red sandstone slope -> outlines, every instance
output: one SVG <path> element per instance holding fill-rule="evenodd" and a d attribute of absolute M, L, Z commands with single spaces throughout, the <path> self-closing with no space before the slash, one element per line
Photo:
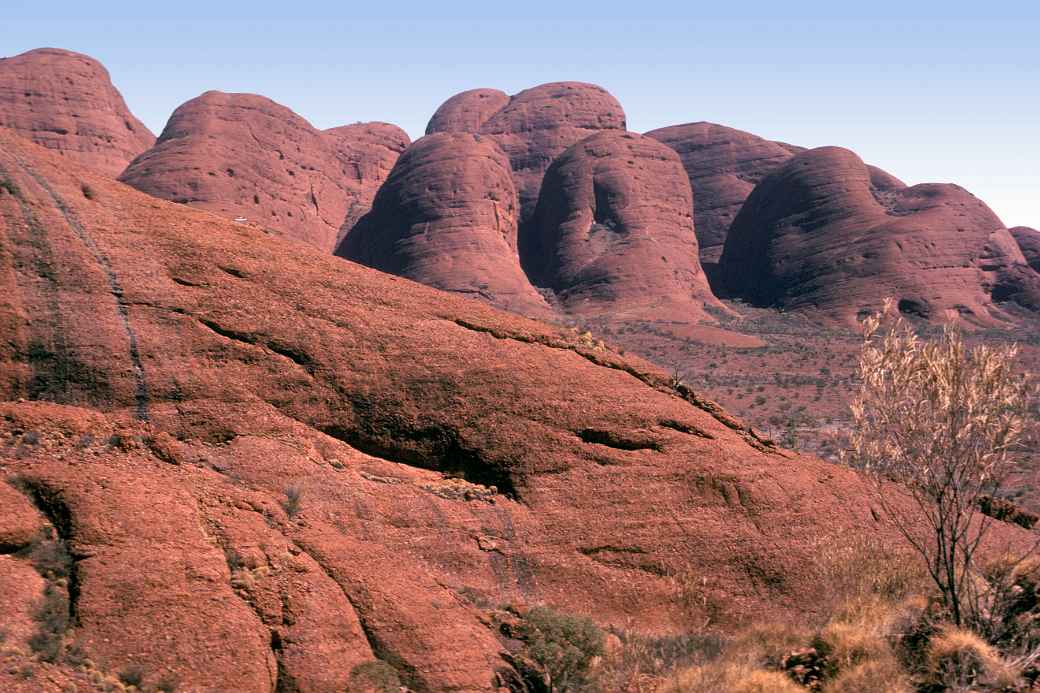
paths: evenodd
<path fill-rule="evenodd" d="M 802 613 L 815 607 L 811 554 L 832 533 L 889 532 L 874 520 L 860 480 L 854 472 L 766 447 L 723 412 L 650 365 L 558 330 L 368 269 L 201 211 L 156 200 L 0 132 L 0 175 L 11 182 L 0 193 L 0 400 L 0 523 L 0 579 L 18 648 L 36 626 L 28 615 L 45 590 L 68 598 L 71 615 L 57 654 L 86 656 L 94 670 L 110 674 L 138 666 L 148 687 L 172 678 L 182 689 L 343 691 L 359 665 L 381 657 L 417 691 L 488 691 L 512 675 L 503 640 L 487 619 L 487 604 L 545 602 L 623 627 L 667 633 L 686 624 L 673 576 L 695 569 L 725 618 Z M 66 583 L 33 570 L 33 545 L 72 555 Z M 14 683 L 17 666 L 0 670 L 0 683 Z M 53 677 L 86 676 L 60 663 Z M 61 541 L 33 539 L 46 529 Z"/>
<path fill-rule="evenodd" d="M 689 323 L 707 317 L 703 304 L 719 306 L 700 268 L 693 222 L 690 185 L 676 153 L 656 140 L 626 132 L 604 131 L 573 145 L 555 160 L 545 176 L 528 243 L 528 271 L 539 285 L 552 288 L 566 310 L 573 314 L 609 314 L 616 320 L 670 316 Z"/>
<path fill-rule="evenodd" d="M 41 48 L 12 57 L 0 59 L 0 127 L 10 128 L 38 143 L 108 176 L 117 176 L 134 157 L 152 146 L 156 138 L 128 109 L 121 95 L 112 84 L 107 70 L 94 59 L 74 52 L 51 48 Z"/>
<path fill-rule="evenodd" d="M 357 223 L 337 248 L 336 255 L 437 288 L 478 296 L 500 307 L 531 316 L 547 316 L 551 309 L 529 282 L 521 269 L 517 249 L 518 202 L 508 159 L 491 138 L 480 135 L 441 133 L 421 138 L 404 153 L 376 197 L 374 209 Z"/>
<path fill-rule="evenodd" d="M 321 132 L 286 107 L 261 96 L 210 91 L 181 105 L 172 115 L 156 145 L 133 161 L 119 179 L 154 196 L 211 211 L 230 218 L 244 217 L 250 222 L 274 229 L 327 251 L 332 251 L 344 219 L 361 217 L 399 152 L 409 142 L 401 129 L 385 124 L 363 124 Z"/>
<path fill-rule="evenodd" d="M 729 231 L 720 264 L 721 279 L 732 293 L 756 304 L 791 309 L 812 309 L 850 323 L 862 312 L 876 310 L 885 297 L 895 297 L 903 311 L 938 321 L 960 316 L 986 324 L 1003 316 L 994 302 L 1011 299 L 1032 306 L 1040 295 L 1036 281 L 1023 272 L 1025 260 L 1006 229 L 985 204 L 958 186 L 931 184 L 901 187 L 872 171 L 851 151 L 828 146 L 799 154 L 764 179 L 752 192 Z"/>

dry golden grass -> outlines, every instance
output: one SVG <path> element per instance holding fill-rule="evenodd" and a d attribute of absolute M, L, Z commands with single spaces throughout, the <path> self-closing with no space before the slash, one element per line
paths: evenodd
<path fill-rule="evenodd" d="M 895 657 L 888 653 L 881 657 L 863 662 L 843 671 L 827 682 L 822 689 L 822 693 L 911 693 L 915 690 L 909 677 Z"/>
<path fill-rule="evenodd" d="M 749 665 L 729 662 L 720 662 L 689 668 L 678 673 L 658 689 L 658 693 L 805 693 L 806 689 L 796 684 L 783 673 L 755 668 Z"/>
<path fill-rule="evenodd" d="M 926 657 L 924 679 L 926 684 L 954 691 L 976 690 L 979 685 L 1000 690 L 1017 686 L 1020 682 L 1020 673 L 1014 666 L 1003 659 L 995 649 L 972 632 L 952 626 L 944 629 L 930 641 Z"/>

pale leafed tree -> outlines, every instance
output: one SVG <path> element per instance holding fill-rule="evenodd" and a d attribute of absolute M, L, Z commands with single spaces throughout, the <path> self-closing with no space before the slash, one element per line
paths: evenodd
<path fill-rule="evenodd" d="M 979 504 L 986 497 L 997 497 L 1016 464 L 1016 446 L 1024 434 L 1029 407 L 1031 386 L 1024 374 L 1016 370 L 1017 345 L 967 345 L 960 330 L 949 324 L 935 340 L 922 339 L 888 302 L 883 311 L 866 319 L 860 364 L 861 390 L 852 407 L 852 431 L 845 461 L 867 472 L 877 483 L 879 502 L 909 543 L 922 556 L 954 622 L 959 625 L 978 616 L 981 603 L 973 560 L 992 520 L 980 512 Z M 905 504 L 890 494 L 892 481 L 908 489 L 912 501 Z"/>

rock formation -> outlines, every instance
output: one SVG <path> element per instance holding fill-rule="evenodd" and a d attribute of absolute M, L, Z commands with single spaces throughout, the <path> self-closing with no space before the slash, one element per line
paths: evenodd
<path fill-rule="evenodd" d="M 406 132 L 397 126 L 379 121 L 342 126 L 323 131 L 332 139 L 334 150 L 344 169 L 343 185 L 352 193 L 348 198 L 348 208 L 336 242 L 363 216 L 370 210 L 376 193 L 389 174 L 401 153 L 408 147 L 411 141 Z"/>
<path fill-rule="evenodd" d="M 498 306 L 529 315 L 547 315 L 550 309 L 522 272 L 517 251 L 518 202 L 508 160 L 492 138 L 464 133 L 439 133 L 419 139 L 399 160 L 377 196 L 372 211 L 357 223 L 336 250 L 337 255 L 441 289 L 478 296 Z"/>
<path fill-rule="evenodd" d="M 764 179 L 749 196 L 730 229 L 720 264 L 721 277 L 729 290 L 755 304 L 790 309 L 813 308 L 849 323 L 864 312 L 877 309 L 885 297 L 893 297 L 904 312 L 928 319 L 944 320 L 960 316 L 985 324 L 1001 317 L 993 302 L 1014 293 L 1019 280 L 1007 278 L 1018 274 L 1025 261 L 1007 230 L 987 206 L 959 186 L 934 184 L 901 187 L 889 177 L 870 170 L 855 154 L 842 148 L 826 147 L 800 153 Z"/>
<path fill-rule="evenodd" d="M 676 152 L 655 140 L 623 131 L 605 131 L 582 140 L 559 156 L 546 173 L 526 253 L 530 259 L 527 269 L 537 284 L 554 290 L 562 305 L 571 313 L 609 313 L 616 318 L 653 315 L 691 322 L 704 317 L 703 303 L 718 305 L 700 268 L 693 222 L 690 185 Z"/>
<path fill-rule="evenodd" d="M 803 147 L 768 140 L 747 132 L 708 122 L 698 122 L 658 129 L 645 134 L 666 144 L 679 154 L 694 192 L 694 216 L 702 262 L 714 265 L 720 257 L 728 230 L 751 191 L 767 175 L 798 153 L 805 151 Z M 899 179 L 876 167 L 868 166 L 872 183 L 879 190 L 906 186 Z"/>
<path fill-rule="evenodd" d="M 450 98 L 439 107 L 430 120 L 426 129 L 426 135 L 442 132 L 453 132 L 478 133 L 485 122 L 509 103 L 510 97 L 505 93 L 496 89 L 481 88 L 462 92 Z"/>
<path fill-rule="evenodd" d="M 171 681 L 179 689 L 343 691 L 378 657 L 414 691 L 493 691 L 517 678 L 488 605 L 543 603 L 643 632 L 677 633 L 689 626 L 674 576 L 694 570 L 724 618 L 804 618 L 819 606 L 813 551 L 832 536 L 859 534 L 895 541 L 895 530 L 872 516 L 867 486 L 854 471 L 772 447 L 705 398 L 644 361 L 580 341 L 574 334 L 369 269 L 188 207 L 156 200 L 0 132 L 0 240 L 8 252 L 0 256 L 0 490 L 0 579 L 8 636 L 0 687 L 16 688 L 34 604 L 49 599 L 72 619 L 56 620 L 43 642 L 57 655 L 47 677 L 104 679 L 135 666 L 146 689 Z M 65 557 L 49 567 L 33 556 Z M 999 542 L 1018 529 L 1000 527 Z"/>
<path fill-rule="evenodd" d="M 60 49 L 41 48 L 0 60 L 0 126 L 12 129 L 35 142 L 106 175 L 116 177 L 135 156 L 152 146 L 156 138 L 128 109 L 121 95 L 111 82 L 109 74 L 101 64 L 88 56 Z"/>
<path fill-rule="evenodd" d="M 1034 270 L 1040 272 L 1040 231 L 1028 227 L 1021 226 L 1008 229 L 1017 243 L 1027 262 Z"/>
<path fill-rule="evenodd" d="M 345 217 L 359 218 L 390 166 L 395 152 L 408 142 L 399 129 L 383 124 L 349 126 L 322 133 L 289 109 L 261 96 L 210 91 L 181 105 L 171 117 L 155 146 L 134 160 L 119 179 L 147 193 L 271 229 L 329 252 L 333 250 Z"/>
<path fill-rule="evenodd" d="M 694 195 L 693 211 L 702 261 L 716 262 L 721 254 L 727 231 L 750 192 L 766 175 L 797 153 L 796 148 L 762 138 L 746 132 L 707 122 L 699 122 L 662 128 L 645 134 L 667 145 L 677 152 L 687 173 Z"/>
<path fill-rule="evenodd" d="M 464 92 L 451 98 L 440 107 L 428 127 L 428 132 L 458 129 L 469 131 L 479 122 L 479 132 L 493 137 L 509 157 L 518 190 L 521 210 L 520 220 L 523 225 L 534 212 L 543 176 L 550 163 L 569 146 L 600 130 L 625 130 L 625 113 L 615 98 L 599 86 L 577 82 L 560 82 L 545 84 L 520 92 L 503 102 L 500 92 L 484 89 Z M 495 104 L 502 104 L 496 112 L 489 113 Z"/>

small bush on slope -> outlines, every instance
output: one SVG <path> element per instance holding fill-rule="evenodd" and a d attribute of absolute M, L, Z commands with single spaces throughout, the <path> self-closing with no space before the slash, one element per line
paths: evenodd
<path fill-rule="evenodd" d="M 580 690 L 589 683 L 589 671 L 594 659 L 604 654 L 604 633 L 588 618 L 561 613 L 549 607 L 541 606 L 532 609 L 525 614 L 517 630 L 517 637 L 523 641 L 525 654 L 542 668 L 553 691 L 563 692 Z"/>
<path fill-rule="evenodd" d="M 1001 657 L 997 651 L 972 632 L 954 627 L 947 627 L 931 639 L 927 652 L 926 667 L 922 682 L 922 690 L 938 692 L 943 691 L 996 690 L 1015 690 L 1020 682 L 1019 672 Z"/>

